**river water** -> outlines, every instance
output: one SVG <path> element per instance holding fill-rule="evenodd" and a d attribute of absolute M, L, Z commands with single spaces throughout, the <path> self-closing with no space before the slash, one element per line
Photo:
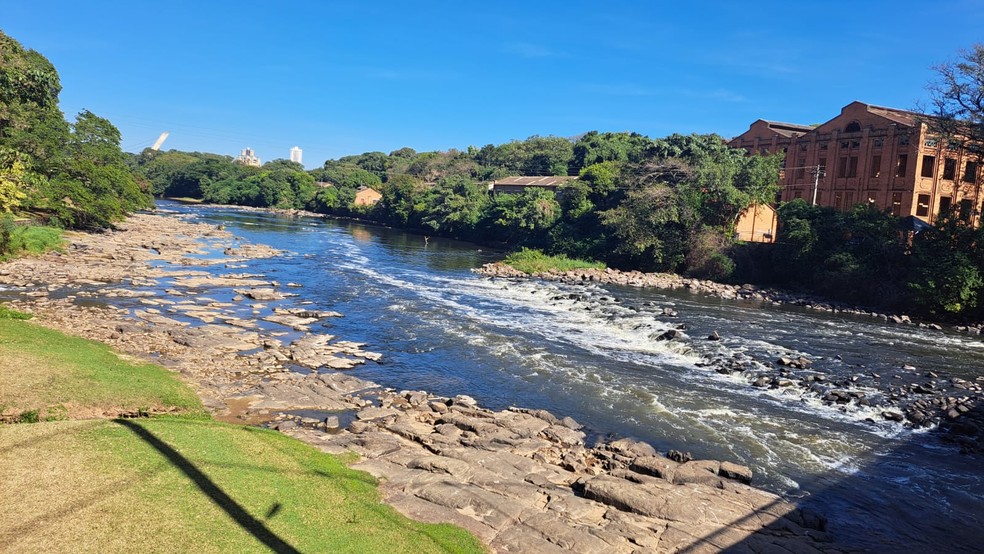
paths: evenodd
<path fill-rule="evenodd" d="M 300 285 L 298 301 L 345 314 L 323 331 L 361 343 L 384 358 L 352 370 L 355 375 L 395 389 L 425 390 L 440 395 L 469 394 L 492 410 L 513 406 L 547 409 L 559 416 L 569 415 L 598 435 L 629 436 L 649 442 L 660 450 L 678 449 L 696 457 L 735 461 L 753 468 L 755 484 L 827 515 L 833 535 L 869 551 L 984 551 L 984 458 L 961 454 L 931 430 L 914 431 L 880 417 L 881 407 L 824 404 L 817 395 L 796 387 L 758 388 L 749 385 L 756 372 L 772 371 L 778 356 L 804 356 L 814 361 L 810 372 L 834 381 L 855 377 L 852 387 L 877 405 L 891 384 L 916 381 L 928 372 L 971 380 L 984 374 L 984 343 L 978 338 L 780 306 L 702 298 L 684 293 L 611 287 L 580 287 L 535 281 L 514 282 L 481 278 L 469 271 L 502 255 L 470 244 L 344 221 L 295 218 L 218 207 L 186 206 L 163 202 L 158 205 L 164 212 L 224 226 L 240 238 L 286 250 L 284 257 L 249 261 L 247 271 Z M 660 332 L 683 326 L 689 339 L 673 342 L 653 340 Z M 726 358 L 744 369 L 729 375 L 714 371 L 715 361 Z M 715 330 L 723 340 L 705 340 Z"/>

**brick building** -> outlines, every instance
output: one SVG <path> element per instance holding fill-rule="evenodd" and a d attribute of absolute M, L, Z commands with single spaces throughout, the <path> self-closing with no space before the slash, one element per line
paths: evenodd
<path fill-rule="evenodd" d="M 780 201 L 802 198 L 811 203 L 816 194 L 816 204 L 846 211 L 857 203 L 865 203 L 898 216 L 913 216 L 932 224 L 940 214 L 953 210 L 955 216 L 980 226 L 984 200 L 982 192 L 982 163 L 978 156 L 969 154 L 956 143 L 934 136 L 918 113 L 854 102 L 842 108 L 840 115 L 816 127 L 771 122 L 760 120 L 752 124 L 749 130 L 731 141 L 729 145 L 756 154 L 786 152 L 785 166 L 780 179 Z"/>

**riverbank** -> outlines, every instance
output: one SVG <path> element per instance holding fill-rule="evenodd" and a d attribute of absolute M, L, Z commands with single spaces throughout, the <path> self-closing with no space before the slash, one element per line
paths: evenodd
<path fill-rule="evenodd" d="M 644 443 L 609 441 L 589 446 L 575 421 L 543 412 L 515 409 L 491 413 L 464 396 L 443 399 L 423 392 L 394 393 L 331 368 L 372 362 L 380 357 L 361 346 L 310 330 L 342 315 L 300 304 L 291 296 L 296 287 L 246 272 L 251 259 L 279 255 L 274 249 L 243 243 L 222 229 L 160 216 L 138 214 L 114 232 L 97 235 L 71 234 L 68 251 L 4 264 L 0 270 L 0 282 L 16 290 L 18 308 L 33 311 L 41 323 L 106 342 L 129 354 L 154 360 L 180 372 L 220 419 L 269 424 L 330 451 L 354 450 L 364 458 L 356 465 L 384 479 L 384 494 L 400 511 L 427 520 L 453 521 L 473 531 L 496 551 L 561 549 L 565 550 L 631 552 L 643 545 L 659 550 L 689 549 L 713 551 L 739 544 L 755 549 L 778 543 L 802 551 L 835 551 L 822 518 L 805 513 L 776 496 L 747 486 L 750 471 L 726 462 L 687 459 L 685 452 L 666 458 Z"/>
<path fill-rule="evenodd" d="M 715 371 L 726 375 L 743 374 L 751 387 L 794 390 L 799 388 L 803 397 L 814 396 L 830 407 L 847 406 L 870 407 L 870 398 L 855 389 L 861 379 L 884 391 L 879 417 L 917 428 L 939 427 L 947 440 L 956 443 L 966 452 L 984 452 L 984 376 L 975 381 L 941 376 L 934 372 L 924 373 L 923 378 L 905 382 L 882 382 L 878 374 L 859 375 L 842 381 L 827 381 L 824 375 L 812 371 L 812 359 L 780 357 L 772 363 L 773 370 L 746 374 L 738 361 L 716 360 Z M 587 268 L 529 274 L 500 262 L 484 264 L 474 272 L 489 278 L 511 280 L 540 279 L 574 285 L 590 284 L 686 291 L 692 294 L 739 302 L 785 304 L 828 313 L 871 318 L 900 325 L 910 325 L 943 331 L 943 327 L 937 324 L 915 323 L 907 316 L 873 312 L 860 308 L 827 302 L 817 298 L 773 289 L 760 289 L 751 285 L 739 286 L 689 278 L 674 274 Z M 683 340 L 687 338 L 683 332 L 673 331 L 654 338 L 658 340 Z M 976 335 L 981 334 L 982 326 L 956 327 L 951 331 Z M 706 338 L 713 341 L 722 339 L 715 334 Z M 675 315 L 671 309 L 666 315 L 671 317 Z"/>
<path fill-rule="evenodd" d="M 6 424 L 0 426 L 0 481 L 5 485 L 0 500 L 0 542 L 5 552 L 147 552 L 160 550 L 162 544 L 177 552 L 251 552 L 268 549 L 280 552 L 378 551 L 409 552 L 484 552 L 480 542 L 462 529 L 411 522 L 391 509 L 381 509 L 377 485 L 367 474 L 349 469 L 340 460 L 276 432 L 212 421 L 193 392 L 173 373 L 158 365 L 124 360 L 103 345 L 8 317 L 0 313 L 0 357 L 6 364 L 0 375 L 0 404 Z M 360 527 L 345 523 L 358 520 Z"/>

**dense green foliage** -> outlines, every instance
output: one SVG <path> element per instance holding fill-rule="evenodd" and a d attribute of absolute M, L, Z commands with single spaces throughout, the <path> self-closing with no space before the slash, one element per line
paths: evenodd
<path fill-rule="evenodd" d="M 732 267 L 721 252 L 730 244 L 736 218 L 748 205 L 773 199 L 779 159 L 746 156 L 742 150 L 730 149 L 718 136 L 677 135 L 655 140 L 636 133 L 589 133 L 575 140 L 535 136 L 526 140 L 446 152 L 419 152 L 407 147 L 390 153 L 372 152 L 326 161 L 322 168 L 306 172 L 291 162 L 276 160 L 256 169 L 235 164 L 231 158 L 199 153 L 145 151 L 131 159 L 131 165 L 150 183 L 155 195 L 194 197 L 217 203 L 304 209 L 339 216 L 354 216 L 394 226 L 477 241 L 541 248 L 551 253 L 602 260 L 620 267 L 684 271 L 708 277 L 726 277 Z M 534 188 L 520 194 L 490 193 L 487 182 L 505 175 L 577 175 L 557 192 Z M 373 206 L 355 205 L 356 192 L 364 188 L 378 189 L 383 199 Z"/>
<path fill-rule="evenodd" d="M 57 71 L 45 57 L 32 50 L 26 50 L 15 40 L 0 31 L 0 213 L 24 213 L 59 227 L 90 229 L 107 227 L 131 211 L 151 206 L 152 199 L 140 185 L 125 163 L 127 158 L 120 148 L 120 132 L 109 121 L 86 110 L 81 111 L 72 123 L 66 121 L 57 104 L 61 87 Z"/>
<path fill-rule="evenodd" d="M 776 245 L 738 245 L 727 252 L 738 261 L 737 277 L 753 282 L 815 292 L 831 298 L 863 305 L 878 306 L 940 317 L 984 317 L 984 229 L 971 227 L 958 217 L 943 217 L 935 226 L 915 231 L 909 218 L 897 218 L 862 205 L 848 212 L 839 212 L 831 208 L 808 205 L 801 199 L 780 206 L 779 217 L 782 224 Z"/>

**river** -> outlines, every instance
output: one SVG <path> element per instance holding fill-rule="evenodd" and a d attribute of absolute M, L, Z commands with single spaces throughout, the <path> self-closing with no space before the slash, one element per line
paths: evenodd
<path fill-rule="evenodd" d="M 283 257 L 250 261 L 246 270 L 297 285 L 298 301 L 345 314 L 323 331 L 363 344 L 384 357 L 352 371 L 357 376 L 396 389 L 424 390 L 447 396 L 467 393 L 492 410 L 513 406 L 537 408 L 572 417 L 598 435 L 629 436 L 649 442 L 660 450 L 678 449 L 696 457 L 735 461 L 753 468 L 755 484 L 827 515 L 834 536 L 869 551 L 982 551 L 984 545 L 984 459 L 961 454 L 931 430 L 915 431 L 881 417 L 879 407 L 827 405 L 799 388 L 753 388 L 748 377 L 771 366 L 778 356 L 803 356 L 814 361 L 811 371 L 832 381 L 856 378 L 853 388 L 877 404 L 891 384 L 917 380 L 927 373 L 973 380 L 984 373 L 984 342 L 979 338 L 775 305 L 704 298 L 687 294 L 629 288 L 566 285 L 536 281 L 512 282 L 478 277 L 471 270 L 502 255 L 470 244 L 345 221 L 285 217 L 258 212 L 161 202 L 162 212 L 220 225 L 247 240 L 287 250 Z M 688 341 L 657 341 L 653 336 L 675 327 L 684 327 Z M 714 371 L 713 360 L 730 359 L 744 369 L 728 376 Z M 705 340 L 714 331 L 722 341 Z"/>

